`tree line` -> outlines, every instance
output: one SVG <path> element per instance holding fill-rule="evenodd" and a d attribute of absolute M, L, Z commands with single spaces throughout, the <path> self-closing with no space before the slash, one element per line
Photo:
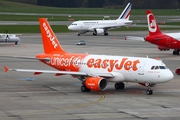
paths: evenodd
<path fill-rule="evenodd" d="M 66 7 L 75 8 L 79 7 L 94 8 L 124 8 L 128 2 L 130 2 L 134 5 L 132 7 L 136 9 L 175 9 L 180 8 L 180 0 L 8 0 L 11 1 L 21 2 L 25 3 L 39 5 L 43 6 L 60 7 Z"/>

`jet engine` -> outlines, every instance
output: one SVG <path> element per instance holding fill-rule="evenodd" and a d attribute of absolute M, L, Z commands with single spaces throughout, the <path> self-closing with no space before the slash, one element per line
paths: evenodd
<path fill-rule="evenodd" d="M 107 80 L 105 78 L 97 77 L 87 77 L 87 78 L 85 82 L 86 87 L 89 89 L 96 91 L 105 90 L 107 87 Z"/>
<path fill-rule="evenodd" d="M 94 29 L 94 34 L 100 34 L 104 33 L 104 29 Z"/>

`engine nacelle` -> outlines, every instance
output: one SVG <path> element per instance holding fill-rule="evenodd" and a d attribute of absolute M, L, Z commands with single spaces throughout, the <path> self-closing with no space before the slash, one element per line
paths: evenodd
<path fill-rule="evenodd" d="M 104 29 L 94 29 L 94 33 L 96 34 L 100 34 L 104 33 Z"/>
<path fill-rule="evenodd" d="M 85 82 L 86 87 L 92 90 L 96 91 L 105 90 L 107 87 L 107 80 L 105 78 L 97 77 L 87 77 L 86 81 Z"/>

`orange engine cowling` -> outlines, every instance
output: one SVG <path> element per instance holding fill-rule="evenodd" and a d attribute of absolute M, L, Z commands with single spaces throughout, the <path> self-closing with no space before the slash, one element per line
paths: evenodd
<path fill-rule="evenodd" d="M 87 88 L 88 88 L 95 91 L 105 90 L 107 87 L 107 80 L 105 78 L 97 77 L 87 77 L 85 84 Z"/>

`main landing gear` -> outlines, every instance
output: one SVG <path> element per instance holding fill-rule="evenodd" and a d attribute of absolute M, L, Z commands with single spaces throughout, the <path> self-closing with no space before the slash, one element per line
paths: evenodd
<path fill-rule="evenodd" d="M 108 33 L 106 32 L 105 31 L 104 36 L 108 36 Z"/>
<path fill-rule="evenodd" d="M 85 82 L 82 82 L 81 91 L 84 92 L 90 92 L 91 90 L 90 89 L 86 87 Z"/>
<path fill-rule="evenodd" d="M 121 89 L 121 90 L 124 89 L 125 86 L 123 82 L 117 82 L 119 83 L 115 83 L 114 87 L 116 87 L 114 88 L 118 90 Z"/>
<path fill-rule="evenodd" d="M 179 55 L 179 51 L 180 50 L 176 49 L 173 51 L 173 55 Z"/>
<path fill-rule="evenodd" d="M 146 93 L 148 95 L 152 95 L 153 93 L 153 92 L 150 87 L 152 85 L 148 83 L 146 84 L 147 88 Z"/>

